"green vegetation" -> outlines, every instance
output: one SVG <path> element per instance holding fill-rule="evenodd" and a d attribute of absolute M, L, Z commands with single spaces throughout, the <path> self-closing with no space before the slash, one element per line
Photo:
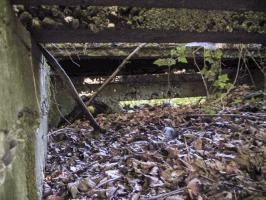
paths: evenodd
<path fill-rule="evenodd" d="M 163 30 L 174 30 L 194 32 L 203 32 L 207 31 L 214 32 L 225 32 L 240 31 L 262 33 L 266 33 L 266 26 L 265 22 L 266 16 L 264 12 L 244 11 L 235 12 L 233 11 L 218 11 L 216 10 L 210 11 L 194 9 L 177 9 L 171 8 L 167 9 L 153 8 L 152 9 L 131 7 L 105 7 L 89 6 L 65 7 L 56 5 L 50 6 L 31 7 L 30 9 L 20 5 L 18 5 L 13 8 L 23 24 L 28 28 L 39 29 L 39 28 L 52 29 L 82 29 L 89 30 L 96 33 L 105 29 L 123 28 L 138 29 Z"/>
<path fill-rule="evenodd" d="M 210 92 L 212 93 L 217 92 L 215 93 L 220 93 L 225 91 L 229 89 L 233 85 L 228 81 L 230 81 L 227 74 L 223 73 L 222 72 L 221 64 L 222 52 L 220 49 L 213 50 L 207 49 L 204 48 L 204 55 L 203 53 L 204 61 L 204 65 L 202 69 L 198 66 L 195 55 L 202 47 L 200 47 L 196 49 L 188 48 L 184 46 L 177 46 L 176 48 L 171 50 L 170 53 L 171 57 L 169 58 L 161 58 L 154 61 L 154 64 L 160 67 L 163 66 L 168 66 L 169 68 L 169 75 L 171 72 L 171 66 L 175 66 L 177 62 L 182 63 L 187 63 L 187 55 L 191 55 L 192 53 L 194 60 L 194 64 L 201 76 L 204 84 L 205 86 L 207 96 L 209 96 Z"/>
<path fill-rule="evenodd" d="M 201 103 L 205 102 L 206 97 L 188 97 L 186 98 L 181 98 L 163 99 L 159 99 L 143 100 L 125 101 L 120 101 L 119 104 L 121 107 L 128 106 L 132 107 L 133 106 L 143 104 L 148 104 L 152 106 L 157 105 L 159 105 L 163 103 L 173 103 L 173 104 L 178 106 L 179 105 L 183 105 L 194 104 Z"/>

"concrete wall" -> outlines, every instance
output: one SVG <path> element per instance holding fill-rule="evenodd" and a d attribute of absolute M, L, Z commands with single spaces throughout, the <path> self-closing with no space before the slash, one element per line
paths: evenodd
<path fill-rule="evenodd" d="M 76 106 L 76 102 L 75 101 L 69 93 L 61 79 L 57 76 L 53 76 L 51 83 L 51 105 L 49 111 L 49 125 L 52 129 L 52 127 L 56 127 L 61 120 L 62 119 L 63 119 L 65 115 L 69 114 L 74 108 Z"/>
<path fill-rule="evenodd" d="M 47 92 L 48 74 L 49 69 L 44 66 L 40 67 L 41 56 L 34 47 L 33 54 L 30 36 L 16 20 L 13 14 L 9 0 L 0 0 L 0 130 L 0 200 L 14 200 L 19 199 L 24 200 L 41 198 L 41 186 L 43 174 L 47 127 L 47 105 L 49 97 Z"/>
<path fill-rule="evenodd" d="M 119 106 L 119 101 L 133 100 L 154 99 L 169 98 L 184 97 L 203 96 L 206 94 L 200 75 L 182 74 L 172 74 L 170 78 L 170 85 L 168 85 L 168 74 L 162 74 L 160 75 L 145 75 L 125 76 L 120 80 L 114 83 L 108 84 L 106 88 L 96 97 L 96 99 L 105 103 L 115 112 L 119 112 L 121 110 Z M 63 83 L 57 77 L 53 85 L 55 97 L 52 98 L 53 102 L 51 106 L 51 110 L 49 118 L 50 125 L 51 127 L 56 126 L 59 122 L 61 117 L 60 114 L 64 116 L 68 114 L 73 110 L 76 105 L 75 101 L 73 99 L 65 88 Z M 87 94 L 91 93 L 95 91 L 99 88 L 101 84 L 90 84 L 84 83 L 84 78 L 80 77 L 72 77 L 72 80 L 77 89 L 79 93 Z M 59 114 L 58 109 L 61 109 Z M 169 89 L 170 93 L 167 93 Z"/>
<path fill-rule="evenodd" d="M 162 74 L 160 75 L 141 75 L 123 76 L 123 78 L 114 83 L 109 84 L 98 96 L 96 99 L 102 101 L 111 107 L 114 111 L 118 110 L 117 106 L 119 101 L 135 100 L 152 99 L 172 98 L 185 97 L 204 96 L 206 93 L 200 76 L 195 74 L 171 74 L 168 84 L 168 74 Z M 101 84 L 80 84 L 76 83 L 79 92 L 84 93 L 91 93 L 99 88 Z"/>

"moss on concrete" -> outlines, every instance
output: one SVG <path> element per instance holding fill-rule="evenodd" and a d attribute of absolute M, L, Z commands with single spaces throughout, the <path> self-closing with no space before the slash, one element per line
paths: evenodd
<path fill-rule="evenodd" d="M 238 31 L 257 32 L 261 33 L 266 32 L 266 14 L 262 12 L 241 12 L 219 11 L 192 10 L 185 9 L 148 9 L 141 12 L 140 16 L 132 18 L 132 24 L 135 28 L 139 28 L 157 30 L 174 30 L 202 32 L 207 31 L 225 31 L 227 32 Z"/>
<path fill-rule="evenodd" d="M 17 126 L 18 129 L 22 130 L 19 134 L 19 139 L 24 142 L 23 147 L 24 155 L 26 167 L 27 193 L 28 200 L 33 199 L 31 200 L 38 199 L 36 188 L 35 175 L 35 139 L 34 134 L 39 124 L 38 118 L 38 114 L 28 108 L 26 108 L 19 112 Z"/>
<path fill-rule="evenodd" d="M 50 128 L 58 126 L 59 122 L 63 119 L 63 117 L 69 114 L 73 110 L 76 105 L 76 103 L 75 101 L 69 93 L 69 92 L 63 82 L 59 78 L 55 77 L 54 78 L 52 82 L 52 89 L 51 94 L 52 102 L 50 107 L 49 108 L 49 126 Z"/>
<path fill-rule="evenodd" d="M 23 24 L 29 28 L 36 28 L 57 29 L 61 28 L 70 29 L 87 29 L 94 32 L 98 32 L 105 29 L 124 29 L 129 28 L 134 29 L 138 28 L 142 29 L 159 30 L 170 30 L 193 31 L 199 32 L 210 31 L 225 31 L 229 32 L 236 31 L 242 31 L 262 33 L 266 33 L 266 15 L 264 12 L 242 11 L 211 11 L 192 9 L 168 9 L 152 8 L 154 9 L 119 7 L 96 7 L 92 6 L 84 7 L 77 6 L 77 7 L 42 6 L 38 7 L 23 8 L 19 7 L 15 9 Z"/>
<path fill-rule="evenodd" d="M 28 200 L 37 200 L 37 191 L 35 181 L 35 146 L 34 142 L 35 138 L 35 134 L 40 116 L 38 103 L 39 99 L 39 88 L 38 90 L 39 71 L 38 67 L 34 66 L 33 59 L 38 59 L 38 57 L 31 57 L 31 45 L 30 36 L 18 22 L 13 14 L 11 5 L 9 0 L 0 0 L 0 67 L 1 71 L 0 76 L 0 127 L 17 136 L 19 140 L 14 160 L 6 172 L 6 178 L 4 183 L 0 187 L 0 199 L 7 200 Z"/>

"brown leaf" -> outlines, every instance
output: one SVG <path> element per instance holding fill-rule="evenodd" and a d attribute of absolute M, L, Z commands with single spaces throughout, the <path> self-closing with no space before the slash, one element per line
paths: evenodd
<path fill-rule="evenodd" d="M 73 182 L 75 183 L 69 183 L 68 185 L 68 189 L 72 197 L 72 198 L 76 198 L 76 197 L 78 193 L 78 182 Z"/>
<path fill-rule="evenodd" d="M 183 196 L 179 195 L 175 195 L 165 198 L 165 200 L 183 200 L 187 199 Z"/>
<path fill-rule="evenodd" d="M 147 177 L 149 181 L 149 186 L 152 188 L 156 187 L 160 187 L 164 186 L 163 180 L 162 182 L 158 177 L 157 177 L 146 175 L 144 176 Z"/>
<path fill-rule="evenodd" d="M 47 197 L 46 200 L 63 200 L 63 198 L 59 196 L 55 195 L 51 195 Z"/>
<path fill-rule="evenodd" d="M 88 191 L 90 187 L 87 180 L 85 179 L 81 179 L 79 182 L 77 187 L 79 191 L 83 192 L 87 192 Z"/>
<path fill-rule="evenodd" d="M 235 161 L 230 161 L 226 166 L 226 172 L 230 174 L 236 174 L 240 173 L 239 166 Z"/>
<path fill-rule="evenodd" d="M 165 181 L 166 182 L 174 184 L 176 184 L 180 181 L 181 181 L 183 176 L 185 172 L 184 170 L 176 170 L 169 168 L 168 168 L 160 173 L 161 179 Z"/>
<path fill-rule="evenodd" d="M 203 148 L 203 142 L 201 138 L 199 138 L 195 140 L 192 144 L 193 147 L 197 150 L 202 150 Z"/>
<path fill-rule="evenodd" d="M 179 153 L 178 146 L 179 145 L 171 145 L 167 146 L 165 150 L 168 152 L 168 157 L 171 158 L 178 158 Z"/>
<path fill-rule="evenodd" d="M 200 189 L 201 181 L 199 179 L 195 178 L 190 181 L 189 182 L 187 185 L 187 190 L 188 188 L 189 195 L 191 199 L 195 199 L 193 198 L 196 197 L 200 194 Z"/>
<path fill-rule="evenodd" d="M 214 196 L 213 198 L 216 200 L 233 200 L 234 198 L 233 199 L 233 194 L 230 192 L 225 191 L 220 193 L 219 193 Z"/>

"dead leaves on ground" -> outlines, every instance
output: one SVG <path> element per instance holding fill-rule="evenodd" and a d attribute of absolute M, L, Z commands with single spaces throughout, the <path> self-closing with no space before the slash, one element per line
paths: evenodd
<path fill-rule="evenodd" d="M 144 199 L 161 199 L 174 200 L 196 199 L 225 200 L 244 199 L 261 200 L 266 194 L 266 171 L 265 155 L 266 157 L 265 136 L 266 125 L 264 120 L 253 121 L 249 119 L 233 117 L 187 117 L 191 113 L 195 114 L 201 112 L 197 109 L 189 107 L 182 108 L 164 107 L 157 107 L 144 109 L 134 113 L 115 114 L 107 116 L 100 116 L 97 120 L 103 126 L 108 128 L 108 132 L 103 135 L 92 136 L 92 130 L 88 123 L 79 121 L 72 125 L 61 129 L 51 134 L 48 155 L 44 193 L 45 199 L 54 200 L 73 198 L 82 199 L 129 199 L 133 200 Z M 174 129 L 175 134 L 165 134 L 166 127 Z"/>

